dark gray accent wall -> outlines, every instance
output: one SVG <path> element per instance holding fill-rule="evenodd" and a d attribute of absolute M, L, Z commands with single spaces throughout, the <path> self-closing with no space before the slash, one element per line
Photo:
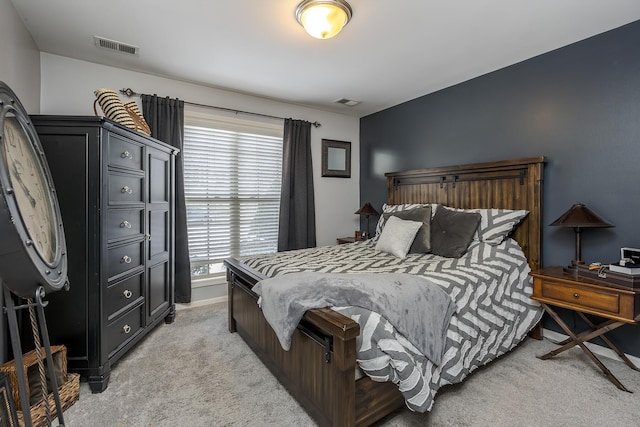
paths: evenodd
<path fill-rule="evenodd" d="M 620 247 L 640 247 L 640 20 L 630 24 L 362 118 L 360 133 L 361 202 L 370 201 L 378 210 L 386 200 L 385 172 L 544 155 L 548 160 L 545 166 L 543 220 L 543 265 L 564 265 L 574 258 L 574 232 L 547 226 L 576 202 L 582 202 L 613 224 L 616 228 L 585 230 L 582 235 L 582 258 L 586 261 L 612 262 L 618 260 Z M 614 337 L 623 351 L 640 357 L 640 336 L 636 327 L 626 326 L 614 332 Z M 570 324 L 578 321 L 571 314 L 563 313 Z"/>

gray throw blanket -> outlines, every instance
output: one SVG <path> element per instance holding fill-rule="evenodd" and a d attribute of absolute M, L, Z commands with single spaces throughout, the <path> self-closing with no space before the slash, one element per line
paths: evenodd
<path fill-rule="evenodd" d="M 261 297 L 258 302 L 263 312 L 264 316 L 276 333 L 284 350 L 290 349 L 292 335 L 305 312 L 310 309 L 316 308 L 340 306 L 358 306 L 378 313 L 384 317 L 423 354 L 436 365 L 440 364 L 443 355 L 447 328 L 456 307 L 453 301 L 443 288 L 422 277 L 401 273 L 374 273 L 352 274 L 303 272 L 283 275 L 259 281 L 252 290 Z"/>

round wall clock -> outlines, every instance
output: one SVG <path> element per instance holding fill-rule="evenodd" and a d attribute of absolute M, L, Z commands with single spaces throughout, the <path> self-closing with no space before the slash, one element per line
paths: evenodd
<path fill-rule="evenodd" d="M 37 296 L 36 291 L 42 286 L 46 292 L 59 290 L 67 284 L 67 266 L 66 245 L 62 221 L 54 186 L 45 156 L 36 132 L 24 108 L 12 90 L 5 83 L 0 82 L 0 263 L 0 281 L 13 293 L 24 298 Z"/>

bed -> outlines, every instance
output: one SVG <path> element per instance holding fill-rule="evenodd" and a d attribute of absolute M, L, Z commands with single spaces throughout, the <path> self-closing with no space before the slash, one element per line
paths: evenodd
<path fill-rule="evenodd" d="M 291 394 L 320 425 L 346 426 L 369 425 L 405 405 L 414 410 L 429 410 L 438 387 L 444 384 L 459 382 L 476 368 L 509 350 L 519 342 L 530 329 L 533 336 L 539 335 L 539 326 L 531 328 L 540 319 L 541 311 L 533 309 L 512 327 L 507 345 L 494 351 L 489 355 L 459 357 L 462 361 L 458 369 L 433 367 L 427 362 L 421 363 L 421 370 L 428 373 L 424 380 L 437 386 L 425 388 L 427 396 L 412 408 L 393 382 L 374 382 L 368 375 L 358 375 L 357 354 L 362 346 L 361 328 L 349 308 L 317 308 L 306 311 L 293 335 L 289 351 L 284 351 L 276 334 L 267 321 L 257 303 L 258 295 L 252 290 L 255 284 L 269 277 L 303 271 L 313 264 L 310 259 L 334 259 L 342 257 L 347 250 L 352 252 L 352 259 L 361 260 L 368 256 L 376 257 L 373 241 L 353 244 L 307 250 L 313 255 L 306 260 L 296 262 L 297 251 L 267 256 L 226 260 L 228 287 L 229 331 L 238 333 Z M 524 267 L 517 267 L 509 273 L 523 280 L 529 270 L 539 268 L 541 253 L 541 204 L 544 157 L 531 158 L 387 173 L 388 206 L 412 204 L 437 204 L 460 209 L 487 209 L 491 208 L 528 211 L 509 238 L 500 244 L 507 254 L 522 254 Z M 469 262 L 477 262 L 485 243 L 472 243 L 466 256 L 450 263 L 468 267 Z M 404 266 L 406 272 L 414 273 L 420 269 L 420 260 L 410 258 L 413 267 Z M 369 264 L 380 268 L 367 271 L 387 271 L 379 265 L 394 263 L 374 259 Z M 443 366 L 456 357 L 456 350 L 449 348 Z M 447 260 L 436 260 L 439 267 L 428 267 L 438 271 Z M 529 299 L 520 295 L 516 298 L 521 302 Z"/>

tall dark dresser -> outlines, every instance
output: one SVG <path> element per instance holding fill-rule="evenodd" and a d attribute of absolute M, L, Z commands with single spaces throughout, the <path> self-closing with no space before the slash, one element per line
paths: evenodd
<path fill-rule="evenodd" d="M 45 152 L 55 185 L 64 224 L 68 254 L 70 290 L 47 294 L 49 304 L 45 309 L 51 343 L 67 345 L 68 371 L 80 373 L 88 382 L 93 392 L 101 392 L 107 387 L 112 366 L 161 321 L 171 323 L 175 316 L 174 287 L 174 174 L 177 149 L 150 137 L 101 118 L 76 116 L 31 116 Z"/>

